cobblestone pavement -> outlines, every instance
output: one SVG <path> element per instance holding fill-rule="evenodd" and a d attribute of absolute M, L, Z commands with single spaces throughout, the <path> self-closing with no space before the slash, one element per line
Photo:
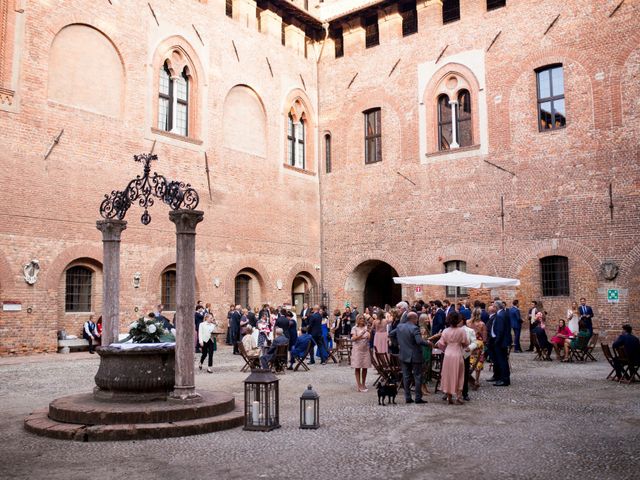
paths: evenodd
<path fill-rule="evenodd" d="M 0 478 L 58 479 L 93 478 L 163 479 L 332 478 L 416 478 L 538 478 L 615 479 L 638 478 L 640 465 L 640 384 L 620 385 L 604 379 L 610 370 L 600 353 L 598 363 L 564 364 L 557 362 L 533 362 L 531 353 L 513 354 L 512 387 L 496 389 L 484 381 L 481 390 L 471 393 L 472 401 L 464 406 L 446 406 L 439 396 L 429 396 L 427 405 L 405 405 L 400 393 L 397 406 L 378 406 L 376 392 L 356 393 L 352 370 L 347 365 L 313 365 L 310 372 L 288 372 L 281 377 L 281 428 L 270 433 L 248 432 L 238 429 L 198 436 L 131 442 L 83 443 L 42 438 L 23 431 L 23 418 L 34 409 L 45 407 L 53 399 L 65 395 L 91 391 L 99 358 L 85 353 L 0 359 L 0 431 Z M 240 372 L 241 360 L 224 347 L 214 355 L 214 374 L 196 372 L 197 388 L 229 391 L 242 398 L 242 380 L 248 375 Z M 309 382 L 320 393 L 322 428 L 314 431 L 298 429 L 299 396 Z"/>

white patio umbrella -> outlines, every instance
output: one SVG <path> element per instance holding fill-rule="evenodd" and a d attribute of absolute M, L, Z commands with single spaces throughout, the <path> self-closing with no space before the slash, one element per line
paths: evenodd
<path fill-rule="evenodd" d="M 406 285 L 430 285 L 471 288 L 492 288 L 510 286 L 520 286 L 520 281 L 516 279 L 473 274 L 455 270 L 442 274 L 423 275 L 400 277 L 393 277 L 394 283 Z M 456 291 L 456 302 L 457 300 L 457 289 Z"/>

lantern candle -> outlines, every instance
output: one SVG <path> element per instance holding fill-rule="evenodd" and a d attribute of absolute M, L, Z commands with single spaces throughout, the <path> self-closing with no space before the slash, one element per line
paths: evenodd
<path fill-rule="evenodd" d="M 255 425 L 259 423 L 259 402 L 255 400 L 252 404 L 252 421 Z"/>
<path fill-rule="evenodd" d="M 309 404 L 305 406 L 305 424 L 308 425 L 312 425 L 316 422 L 314 422 L 313 413 L 313 405 Z"/>

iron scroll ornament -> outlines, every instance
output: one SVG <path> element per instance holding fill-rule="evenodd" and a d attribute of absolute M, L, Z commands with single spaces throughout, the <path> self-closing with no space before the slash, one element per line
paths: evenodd
<path fill-rule="evenodd" d="M 155 199 L 159 199 L 166 204 L 174 211 L 182 208 L 192 210 L 196 208 L 199 202 L 199 194 L 187 183 L 176 181 L 169 181 L 162 175 L 156 173 L 150 174 L 151 162 L 157 160 L 157 155 L 153 154 L 134 155 L 134 161 L 144 163 L 144 174 L 130 181 L 123 191 L 113 190 L 110 195 L 106 195 L 100 206 L 100 215 L 107 220 L 115 218 L 123 220 L 129 208 L 136 203 L 144 209 L 141 219 L 142 224 L 148 225 L 152 219 L 147 209 L 155 204 Z"/>

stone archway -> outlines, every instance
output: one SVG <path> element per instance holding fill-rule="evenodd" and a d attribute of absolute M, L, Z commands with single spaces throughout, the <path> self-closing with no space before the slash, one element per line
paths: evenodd
<path fill-rule="evenodd" d="M 233 284 L 234 300 L 234 304 L 240 305 L 244 308 L 253 308 L 262 305 L 264 302 L 265 283 L 261 275 L 255 269 L 247 267 L 242 269 L 236 273 Z"/>
<path fill-rule="evenodd" d="M 401 285 L 396 285 L 393 281 L 393 277 L 398 275 L 397 270 L 392 266 L 387 263 L 380 260 L 368 260 L 359 264 L 351 273 L 348 277 L 345 286 L 345 293 L 352 303 L 362 307 L 362 312 L 365 306 L 376 305 L 383 308 L 385 304 L 394 305 L 401 300 L 402 294 L 402 290 Z"/>
<path fill-rule="evenodd" d="M 309 272 L 301 271 L 296 274 L 291 283 L 291 304 L 297 313 L 301 312 L 303 308 L 303 304 L 306 303 L 310 305 L 318 303 L 321 303 L 321 296 L 318 290 L 315 278 Z"/>

